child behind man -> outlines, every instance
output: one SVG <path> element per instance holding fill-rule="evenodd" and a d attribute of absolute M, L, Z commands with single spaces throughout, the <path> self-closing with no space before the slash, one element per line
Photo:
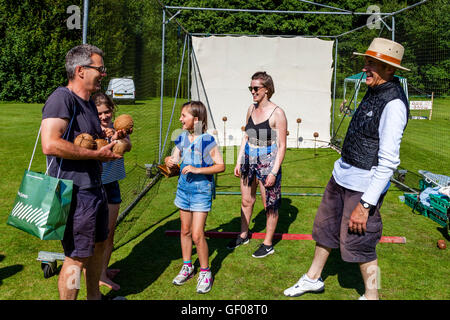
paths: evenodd
<path fill-rule="evenodd" d="M 123 158 L 112 161 L 103 163 L 102 179 L 102 183 L 105 189 L 107 195 L 109 212 L 109 234 L 106 243 L 104 263 L 100 280 L 100 285 L 104 285 L 114 290 L 119 290 L 120 286 L 112 280 L 120 270 L 107 268 L 110 260 L 113 247 L 115 227 L 120 207 L 120 203 L 122 202 L 120 189 L 118 181 L 124 179 L 126 175 Z M 103 93 L 96 93 L 92 98 L 97 108 L 99 118 L 101 123 L 101 127 L 108 141 L 110 142 L 117 139 L 127 139 L 129 142 L 129 137 L 124 130 L 114 131 L 112 119 L 116 110 L 116 106 L 110 97 Z"/>

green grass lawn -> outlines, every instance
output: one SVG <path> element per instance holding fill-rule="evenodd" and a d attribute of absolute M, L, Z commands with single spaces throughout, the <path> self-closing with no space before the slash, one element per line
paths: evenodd
<path fill-rule="evenodd" d="M 357 299 L 363 292 L 363 285 L 358 265 L 342 262 L 338 249 L 333 251 L 323 273 L 326 289 L 323 294 L 307 294 L 298 298 L 286 298 L 282 291 L 292 285 L 309 268 L 314 252 L 314 241 L 284 240 L 276 242 L 275 254 L 263 259 L 255 259 L 250 256 L 263 240 L 251 240 L 249 244 L 232 251 L 226 249 L 227 239 L 209 239 L 210 263 L 215 279 L 213 290 L 206 295 L 195 294 L 195 278 L 179 288 L 170 283 L 178 272 L 182 262 L 179 238 L 166 236 L 164 231 L 180 229 L 179 213 L 173 203 L 177 179 L 161 179 L 134 208 L 117 229 L 115 248 L 111 261 L 112 267 L 122 269 L 115 280 L 122 286 L 119 292 L 110 294 L 124 295 L 129 299 L 164 299 L 183 300 L 214 299 L 335 300 Z M 39 127 L 42 104 L 0 103 L 0 135 L 4 143 L 0 144 L 1 165 L 0 170 L 0 240 L 0 299 L 58 299 L 57 276 L 45 280 L 40 265 L 36 258 L 40 250 L 61 252 L 60 241 L 41 241 L 5 224 L 10 211 L 24 171 L 27 167 Z M 404 191 L 392 185 L 382 207 L 384 227 L 383 236 L 406 236 L 406 244 L 380 243 L 377 248 L 381 273 L 380 297 L 385 300 L 402 299 L 450 299 L 449 266 L 449 250 L 439 250 L 436 246 L 437 239 L 444 239 L 444 229 L 432 220 L 416 214 L 398 199 Z M 450 139 L 450 100 L 436 99 L 432 120 L 411 120 L 405 132 L 401 150 L 402 166 L 412 171 L 424 169 L 443 174 L 450 174 L 449 147 Z M 133 199 L 147 181 L 144 165 L 157 159 L 159 132 L 159 98 L 121 106 L 118 113 L 131 113 L 136 121 L 135 131 L 132 136 L 133 150 L 125 156 L 128 176 L 121 185 L 127 203 Z M 282 192 L 322 193 L 331 174 L 333 163 L 340 156 L 331 149 L 305 149 L 288 149 L 283 166 Z M 310 234 L 315 214 L 321 199 L 316 196 L 287 196 L 283 198 L 277 232 Z M 206 230 L 235 231 L 240 230 L 240 195 L 218 195 L 208 218 Z M 239 191 L 239 180 L 232 175 L 233 165 L 228 165 L 226 171 L 218 176 L 217 191 Z M 250 227 L 253 232 L 265 232 L 265 217 L 262 204 L 258 196 Z M 38 151 L 31 169 L 42 171 L 45 165 L 44 156 Z M 173 100 L 167 99 L 164 117 L 166 127 Z M 85 288 L 83 283 L 79 299 L 85 299 Z M 194 246 L 193 260 L 198 268 L 198 261 Z M 102 288 L 102 292 L 106 294 L 110 291 Z M 174 115 L 177 126 L 178 113 Z"/>

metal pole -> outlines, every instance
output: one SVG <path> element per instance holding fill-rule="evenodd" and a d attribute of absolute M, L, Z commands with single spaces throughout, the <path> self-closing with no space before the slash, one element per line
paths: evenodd
<path fill-rule="evenodd" d="M 333 35 L 292 35 L 282 34 L 284 35 L 278 34 L 256 34 L 236 33 L 191 33 L 191 36 L 237 36 L 258 37 L 270 37 L 291 38 L 295 37 L 314 38 L 334 38 L 337 36 Z"/>
<path fill-rule="evenodd" d="M 337 63 L 338 43 L 338 38 L 336 38 L 335 41 L 335 52 L 334 71 L 334 83 L 333 94 L 332 113 L 331 133 L 331 136 L 335 135 L 334 134 L 334 128 L 335 112 L 335 108 L 336 88 L 336 81 L 337 67 Z"/>
<path fill-rule="evenodd" d="M 87 32 L 88 26 L 89 4 L 89 0 L 84 0 L 83 19 L 83 26 L 82 39 L 82 43 L 85 44 L 87 43 Z"/>
<path fill-rule="evenodd" d="M 392 32 L 391 30 L 392 34 L 392 41 L 395 41 L 395 18 L 396 17 L 392 16 Z"/>
<path fill-rule="evenodd" d="M 158 163 L 162 163 L 161 162 L 162 153 L 161 155 L 162 132 L 162 126 L 163 110 L 163 106 L 164 84 L 164 70 L 165 58 L 164 60 L 165 52 L 165 25 L 166 23 L 165 18 L 166 12 L 164 8 L 163 11 L 163 16 L 162 21 L 163 19 L 162 28 L 162 43 L 161 64 L 161 90 L 160 95 L 161 93 L 160 100 L 160 120 L 159 141 L 159 152 Z"/>
<path fill-rule="evenodd" d="M 363 28 L 365 28 L 368 26 L 365 24 L 361 26 L 351 30 L 338 35 L 336 36 L 339 37 L 340 37 L 351 33 L 355 31 L 359 30 Z M 392 15 L 390 14 L 388 14 L 383 17 L 380 17 L 381 23 L 382 22 L 383 22 L 382 20 L 386 19 L 388 17 Z M 380 14 L 378 12 L 377 15 L 379 14 L 381 16 L 383 14 Z"/>
<path fill-rule="evenodd" d="M 337 10 L 345 12 L 352 12 L 344 9 L 343 9 L 327 5 L 321 4 L 306 0 L 299 0 L 299 1 L 315 5 L 323 7 Z"/>
<path fill-rule="evenodd" d="M 212 11 L 227 12 L 239 12 L 262 13 L 287 14 L 315 14 L 338 15 L 371 15 L 374 13 L 360 12 L 343 11 L 335 12 L 337 11 L 332 12 L 322 11 L 300 11 L 278 10 L 270 10 L 248 9 L 221 8 L 196 7 L 174 6 L 166 6 L 165 8 L 169 9 L 182 10 Z M 382 15 L 389 14 L 391 13 L 380 13 Z"/>
<path fill-rule="evenodd" d="M 128 207 L 121 212 L 116 221 L 116 228 L 121 222 L 130 212 L 136 205 L 147 193 L 162 176 L 160 172 L 158 171 L 156 175 L 149 183 L 145 188 L 136 198 Z"/>
<path fill-rule="evenodd" d="M 408 10 L 416 6 L 423 4 L 429 0 L 421 0 L 423 1 L 414 4 L 405 8 L 404 8 L 392 13 L 392 15 L 395 15 L 402 12 L 406 10 Z"/>
<path fill-rule="evenodd" d="M 194 61 L 194 57 L 193 54 L 194 50 L 192 46 L 191 48 L 191 54 L 190 54 L 193 71 L 195 83 L 196 85 L 197 96 L 197 100 L 201 100 L 199 90 L 199 86 L 197 76 L 198 71 L 197 70 L 196 65 Z"/>
<path fill-rule="evenodd" d="M 188 54 L 187 65 L 188 70 L 187 73 L 187 98 L 189 102 L 190 100 L 191 95 L 190 92 L 190 76 L 191 78 L 190 69 L 190 65 L 191 61 L 190 56 L 191 56 L 189 48 L 190 48 L 190 39 L 191 37 L 188 33 L 188 46 L 187 50 Z"/>
<path fill-rule="evenodd" d="M 175 109 L 181 80 L 183 67 L 185 54 L 187 41 L 188 36 L 186 33 L 184 43 L 182 56 L 179 73 L 176 90 L 175 95 L 174 103 L 173 104 L 172 111 L 165 137 L 164 142 L 161 153 L 164 154 L 165 148 L 172 122 Z"/>

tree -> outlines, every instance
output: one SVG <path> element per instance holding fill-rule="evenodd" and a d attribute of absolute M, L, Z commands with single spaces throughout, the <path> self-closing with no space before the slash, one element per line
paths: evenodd
<path fill-rule="evenodd" d="M 0 0 L 0 100 L 17 100 L 25 102 L 43 102 L 50 93 L 57 87 L 66 83 L 66 76 L 64 66 L 65 53 L 75 45 L 81 43 L 81 30 L 68 30 L 66 20 L 69 16 L 65 9 L 75 1 L 52 0 L 38 1 L 23 1 L 19 2 L 6 0 Z"/>

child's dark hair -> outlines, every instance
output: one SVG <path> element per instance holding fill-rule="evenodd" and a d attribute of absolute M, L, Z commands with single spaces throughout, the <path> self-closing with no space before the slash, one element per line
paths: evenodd
<path fill-rule="evenodd" d="M 117 106 L 112 99 L 112 98 L 104 93 L 100 92 L 96 92 L 92 97 L 92 101 L 93 100 L 96 106 L 102 105 L 103 104 L 107 106 L 111 111 L 114 114 L 117 110 Z"/>
<path fill-rule="evenodd" d="M 199 122 L 201 122 L 202 126 L 202 133 L 206 132 L 208 128 L 207 121 L 207 110 L 204 104 L 200 101 L 189 101 L 185 103 L 184 103 L 181 109 L 187 107 L 189 108 L 189 112 L 193 117 L 197 117 Z"/>

